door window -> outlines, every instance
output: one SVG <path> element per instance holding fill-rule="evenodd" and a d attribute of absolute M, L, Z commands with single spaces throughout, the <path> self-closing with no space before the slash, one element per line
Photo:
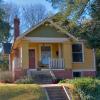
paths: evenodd
<path fill-rule="evenodd" d="M 41 49 L 41 60 L 42 64 L 49 64 L 49 59 L 51 56 L 51 50 L 50 46 L 42 46 Z"/>

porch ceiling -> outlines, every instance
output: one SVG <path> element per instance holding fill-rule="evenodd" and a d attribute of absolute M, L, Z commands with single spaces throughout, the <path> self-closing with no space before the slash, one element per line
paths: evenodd
<path fill-rule="evenodd" d="M 48 43 L 46 42 L 51 43 L 60 43 L 64 42 L 68 40 L 68 38 L 53 38 L 41 37 L 25 37 L 25 39 L 31 42 L 39 42 L 43 43 L 41 42 L 46 43 L 44 42 Z"/>

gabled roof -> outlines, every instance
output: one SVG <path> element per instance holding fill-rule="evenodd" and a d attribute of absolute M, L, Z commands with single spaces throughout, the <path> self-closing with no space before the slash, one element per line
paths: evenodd
<path fill-rule="evenodd" d="M 65 34 L 69 37 L 73 39 L 78 40 L 76 37 L 71 34 L 67 32 L 62 28 L 58 25 L 52 21 L 52 19 L 53 17 L 49 18 L 47 18 L 35 26 L 31 28 L 27 31 L 18 37 L 17 39 L 20 39 L 24 37 L 30 33 L 32 31 L 36 29 L 40 26 L 47 22 L 48 22 L 57 29 L 61 31 L 61 32 Z"/>
<path fill-rule="evenodd" d="M 10 43 L 3 43 L 3 48 L 4 54 L 10 54 L 12 44 Z"/>

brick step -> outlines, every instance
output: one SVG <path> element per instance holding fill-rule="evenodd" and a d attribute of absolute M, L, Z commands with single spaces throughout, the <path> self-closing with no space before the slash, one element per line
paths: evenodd
<path fill-rule="evenodd" d="M 45 87 L 50 100 L 68 100 L 67 96 L 63 88 L 61 87 L 63 86 L 55 86 L 51 87 Z"/>
<path fill-rule="evenodd" d="M 31 75 L 33 79 L 36 83 L 43 84 L 52 84 L 52 77 L 50 73 L 48 72 L 49 73 L 43 72 L 38 73 L 40 72 L 36 73 L 32 73 Z"/>

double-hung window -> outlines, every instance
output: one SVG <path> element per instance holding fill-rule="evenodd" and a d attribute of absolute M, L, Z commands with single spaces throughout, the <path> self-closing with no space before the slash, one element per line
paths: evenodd
<path fill-rule="evenodd" d="M 82 44 L 73 44 L 72 47 L 72 59 L 74 64 L 75 62 L 78 63 L 79 61 L 79 63 L 83 62 L 83 49 Z"/>

